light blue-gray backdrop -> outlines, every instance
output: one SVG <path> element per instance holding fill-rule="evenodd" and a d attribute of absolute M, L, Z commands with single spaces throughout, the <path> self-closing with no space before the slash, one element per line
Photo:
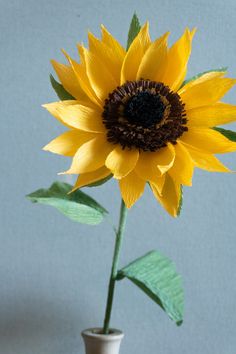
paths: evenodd
<path fill-rule="evenodd" d="M 77 41 L 87 42 L 86 37 L 88 28 L 98 35 L 100 23 L 104 23 L 113 34 L 124 44 L 131 17 L 135 9 L 143 22 L 150 19 L 152 39 L 168 30 L 172 30 L 171 41 L 177 39 L 186 26 L 198 26 L 189 67 L 189 76 L 207 69 L 228 66 L 230 75 L 236 77 L 236 4 L 234 0 L 183 1 L 119 0 L 84 0 L 0 0 L 0 22 L 1 74 L 0 107 L 1 113 L 0 136 L 1 184 L 0 212 L 1 222 L 0 273 L 0 354 L 73 354 L 84 353 L 79 331 L 86 327 L 101 325 L 104 313 L 105 298 L 114 240 L 110 225 L 105 222 L 97 227 L 85 226 L 71 222 L 50 207 L 31 205 L 23 196 L 40 187 L 47 187 L 57 178 L 57 172 L 65 170 L 70 164 L 66 158 L 41 151 L 41 147 L 65 129 L 41 107 L 42 103 L 54 101 L 56 97 L 50 86 L 48 76 L 52 71 L 49 59 L 65 60 L 59 50 L 63 47 L 75 57 Z M 159 308 L 127 280 L 118 283 L 112 319 L 113 326 L 123 329 L 126 335 L 120 353 L 200 354 L 234 354 L 236 349 L 236 264 L 236 236 L 235 232 L 236 214 L 236 176 L 196 171 L 192 188 L 185 188 L 183 213 L 176 221 L 164 212 L 147 189 L 144 196 L 130 212 L 120 264 L 124 265 L 152 249 L 158 249 L 173 259 L 179 272 L 183 275 L 185 291 L 185 321 L 179 329 Z M 110 210 L 113 218 L 117 220 L 119 205 L 119 193 L 115 181 L 110 181 L 105 186 L 87 191 Z M 224 156 L 223 161 L 236 170 L 236 154 Z M 236 88 L 227 97 L 228 102 L 236 102 Z"/>

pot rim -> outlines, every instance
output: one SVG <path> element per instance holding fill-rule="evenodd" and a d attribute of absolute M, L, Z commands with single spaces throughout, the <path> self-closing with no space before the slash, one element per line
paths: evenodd
<path fill-rule="evenodd" d="M 108 334 L 101 334 L 102 328 L 96 327 L 93 328 L 89 328 L 82 331 L 81 334 L 83 338 L 98 339 L 106 341 L 115 341 L 123 339 L 124 335 L 124 334 L 121 330 L 113 328 L 110 328 L 110 333 Z"/>

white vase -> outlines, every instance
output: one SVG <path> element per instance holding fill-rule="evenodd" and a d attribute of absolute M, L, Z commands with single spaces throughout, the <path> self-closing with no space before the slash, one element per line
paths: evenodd
<path fill-rule="evenodd" d="M 86 354 L 119 354 L 119 351 L 122 338 L 123 339 L 124 335 L 122 331 L 115 329 L 110 329 L 110 333 L 106 335 L 101 333 L 103 332 L 101 328 L 92 328 L 84 330 L 81 334 L 82 336 L 84 341 Z"/>

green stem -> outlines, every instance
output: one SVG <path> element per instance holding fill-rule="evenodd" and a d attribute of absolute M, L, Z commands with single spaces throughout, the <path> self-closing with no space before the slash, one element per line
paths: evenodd
<path fill-rule="evenodd" d="M 114 252 L 111 272 L 109 284 L 107 300 L 105 316 L 103 328 L 103 334 L 108 334 L 109 332 L 109 326 L 112 308 L 114 294 L 115 286 L 116 279 L 118 270 L 118 266 L 120 251 L 124 234 L 125 225 L 126 221 L 127 213 L 127 209 L 125 205 L 123 199 L 121 202 L 120 213 L 119 224 L 118 229 L 116 234 L 116 238 Z"/>

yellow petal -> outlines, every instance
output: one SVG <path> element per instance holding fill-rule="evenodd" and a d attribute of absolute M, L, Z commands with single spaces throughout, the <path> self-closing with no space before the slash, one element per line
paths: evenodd
<path fill-rule="evenodd" d="M 56 118 L 62 123 L 68 127 L 70 127 L 71 126 L 62 121 L 60 116 L 59 116 L 57 112 L 57 108 L 61 105 L 63 105 L 65 107 L 69 106 L 68 107 L 73 105 L 78 104 L 78 101 L 74 100 L 64 100 L 66 101 L 61 101 L 44 104 L 43 103 L 42 107 L 48 110 L 50 114 L 51 114 Z"/>
<path fill-rule="evenodd" d="M 231 172 L 228 168 L 223 165 L 214 155 L 205 153 L 202 151 L 195 149 L 191 148 L 187 146 L 188 151 L 195 166 L 202 169 L 206 170 L 210 172 Z"/>
<path fill-rule="evenodd" d="M 193 36 L 195 32 L 192 32 L 187 28 L 182 36 L 169 50 L 167 57 L 167 69 L 165 74 L 163 78 L 163 82 L 167 85 L 173 90 L 177 90 L 181 85 L 185 77 L 188 62 L 191 52 L 191 45 Z"/>
<path fill-rule="evenodd" d="M 222 98 L 232 86 L 236 83 L 235 79 L 221 77 L 222 73 L 214 77 L 210 77 L 209 79 L 203 80 L 203 76 L 201 79 L 198 79 L 190 85 L 182 88 L 178 93 L 180 95 L 181 99 L 185 104 L 185 109 L 188 110 L 202 106 L 206 106 L 214 104 Z"/>
<path fill-rule="evenodd" d="M 174 164 L 173 166 L 168 172 L 174 181 L 176 181 L 180 184 L 191 186 L 192 184 L 192 178 L 194 170 L 194 165 L 192 161 L 191 157 L 184 145 L 182 145 L 179 141 L 175 146 L 175 150 L 176 154 Z"/>
<path fill-rule="evenodd" d="M 119 179 L 119 184 L 122 197 L 127 208 L 131 208 L 136 201 L 140 198 L 144 191 L 145 185 L 146 182 L 143 179 L 139 178 L 137 174 L 133 171 L 130 173 L 125 177 L 120 180 Z"/>
<path fill-rule="evenodd" d="M 118 145 L 110 153 L 107 157 L 106 161 L 105 162 L 106 167 L 113 173 L 114 177 L 115 178 L 119 179 L 124 177 L 130 172 L 133 170 L 137 162 L 139 155 L 139 154 L 138 150 L 134 150 L 122 149 L 122 147 Z"/>
<path fill-rule="evenodd" d="M 99 134 L 97 137 L 87 142 L 80 147 L 76 153 L 73 159 L 72 164 L 69 170 L 62 174 L 78 174 L 90 172 L 96 170 L 104 165 L 107 157 L 110 152 L 113 148 L 113 145 L 109 144 L 106 139 L 106 135 Z"/>
<path fill-rule="evenodd" d="M 53 140 L 43 148 L 43 150 L 48 151 L 62 155 L 67 156 L 74 156 L 79 147 L 83 145 L 86 142 L 93 138 L 94 138 L 95 135 L 90 133 L 80 132 L 76 130 L 69 130 L 71 131 L 67 131 L 59 136 Z"/>
<path fill-rule="evenodd" d="M 162 195 L 161 196 L 154 184 L 151 184 L 152 192 L 153 190 L 154 195 L 160 203 L 162 206 L 171 216 L 176 217 L 178 214 L 179 205 L 180 201 L 180 186 L 178 183 L 174 182 L 172 178 L 167 174 L 166 173 L 165 183 L 162 191 Z"/>
<path fill-rule="evenodd" d="M 135 172 L 139 175 L 139 177 L 147 181 L 152 181 L 154 182 L 173 165 L 175 153 L 175 151 L 169 143 L 167 147 L 163 148 L 156 152 L 140 152 L 140 156 L 135 168 Z"/>
<path fill-rule="evenodd" d="M 86 65 L 88 77 L 93 88 L 98 98 L 102 101 L 103 101 L 107 98 L 109 93 L 113 91 L 118 85 L 119 84 L 113 76 L 108 67 L 103 63 L 99 57 L 85 49 L 84 51 L 85 55 Z"/>
<path fill-rule="evenodd" d="M 98 107 L 94 108 L 87 107 L 79 104 L 74 104 L 70 105 L 68 104 L 64 105 L 64 101 L 59 101 L 61 102 L 56 102 L 44 105 L 44 106 L 50 113 L 67 126 L 77 129 L 92 132 L 105 133 L 105 128 L 102 122 L 102 111 L 100 111 Z"/>
<path fill-rule="evenodd" d="M 167 174 L 166 173 L 164 174 L 160 177 L 159 176 L 156 180 L 151 182 L 152 186 L 156 188 L 157 192 L 161 195 L 162 195 L 163 189 L 165 183 L 165 179 Z"/>
<path fill-rule="evenodd" d="M 149 33 L 149 26 L 148 21 L 142 28 L 130 46 L 124 60 L 121 72 L 121 84 L 125 83 L 128 80 L 136 80 L 137 73 L 141 62 L 142 58 L 150 44 L 151 43 Z"/>
<path fill-rule="evenodd" d="M 121 45 L 108 31 L 105 27 L 104 25 L 101 25 L 102 36 L 102 40 L 104 44 L 105 44 L 110 48 L 111 48 L 114 53 L 118 59 L 122 62 L 123 62 L 125 55 L 125 50 Z"/>
<path fill-rule="evenodd" d="M 78 101 L 76 100 L 65 100 L 63 101 L 59 101 L 51 103 L 45 104 L 44 104 L 41 106 L 47 109 L 47 110 L 51 109 L 50 107 L 56 107 L 56 106 L 62 104 L 60 105 L 69 106 L 78 104 Z M 49 111 L 51 114 L 55 114 L 53 112 L 54 112 L 53 108 L 52 108 L 52 113 L 51 111 Z"/>
<path fill-rule="evenodd" d="M 87 75 L 86 66 L 86 64 L 84 60 L 81 61 L 84 63 L 80 64 L 78 63 L 74 60 L 63 50 L 62 51 L 64 55 L 65 55 L 73 70 L 79 84 L 81 88 L 84 92 L 87 97 L 95 104 L 101 107 L 104 105 L 96 95 L 90 83 L 89 79 Z M 84 58 L 84 53 L 83 53 L 85 49 L 81 46 L 81 57 Z"/>
<path fill-rule="evenodd" d="M 101 180 L 107 177 L 111 174 L 109 170 L 104 166 L 92 172 L 84 173 L 80 175 L 79 175 L 73 189 L 72 188 L 72 192 L 81 187 L 86 186 Z"/>
<path fill-rule="evenodd" d="M 199 76 L 198 78 L 194 80 L 190 80 L 188 83 L 183 86 L 178 90 L 178 94 L 181 95 L 186 91 L 192 87 L 194 87 L 194 86 L 205 82 L 206 81 L 211 80 L 217 78 L 221 78 L 225 76 L 226 72 L 224 71 L 211 71 L 209 72 L 208 72 Z"/>
<path fill-rule="evenodd" d="M 226 124 L 231 122 L 236 121 L 236 106 L 225 103 L 219 102 L 215 104 L 210 106 L 197 107 L 187 111 L 187 117 L 188 123 L 186 124 L 190 127 L 214 127 L 214 126 Z"/>
<path fill-rule="evenodd" d="M 80 63 L 81 61 L 82 66 L 86 66 L 85 55 L 84 53 L 85 49 L 85 48 L 82 44 L 78 43 L 77 46 L 78 52 L 80 59 Z"/>
<path fill-rule="evenodd" d="M 146 51 L 141 61 L 136 78 L 137 80 L 141 78 L 146 79 L 157 81 L 162 81 L 166 69 L 167 57 L 167 40 L 169 33 L 167 33 L 152 43 Z"/>
<path fill-rule="evenodd" d="M 161 176 L 161 173 L 157 166 L 157 164 L 158 158 L 157 158 L 155 153 L 151 152 L 141 152 L 137 163 L 135 167 L 135 171 L 139 177 L 147 181 L 154 181 L 159 177 Z"/>
<path fill-rule="evenodd" d="M 207 128 L 191 127 L 188 131 L 183 134 L 179 140 L 184 143 L 195 148 L 203 151 L 207 153 L 224 153 L 236 151 L 236 143 L 229 140 L 220 133 L 212 129 Z"/>
<path fill-rule="evenodd" d="M 168 171 L 173 165 L 175 158 L 175 151 L 174 146 L 170 143 L 168 143 L 166 148 L 161 149 L 157 152 L 158 156 L 158 167 L 162 174 Z"/>
<path fill-rule="evenodd" d="M 99 58 L 106 68 L 109 68 L 109 70 L 113 77 L 116 81 L 118 86 L 119 85 L 121 68 L 123 61 L 117 54 L 115 50 L 117 48 L 110 47 L 108 46 L 103 42 L 96 38 L 93 34 L 89 32 L 88 37 L 89 44 L 89 48 L 90 52 Z"/>
<path fill-rule="evenodd" d="M 54 60 L 51 60 L 53 67 L 56 72 L 59 79 L 63 86 L 72 96 L 81 101 L 86 102 L 88 101 L 88 98 L 84 91 L 81 87 L 75 74 L 74 71 L 71 66 L 69 66 L 59 63 Z"/>

